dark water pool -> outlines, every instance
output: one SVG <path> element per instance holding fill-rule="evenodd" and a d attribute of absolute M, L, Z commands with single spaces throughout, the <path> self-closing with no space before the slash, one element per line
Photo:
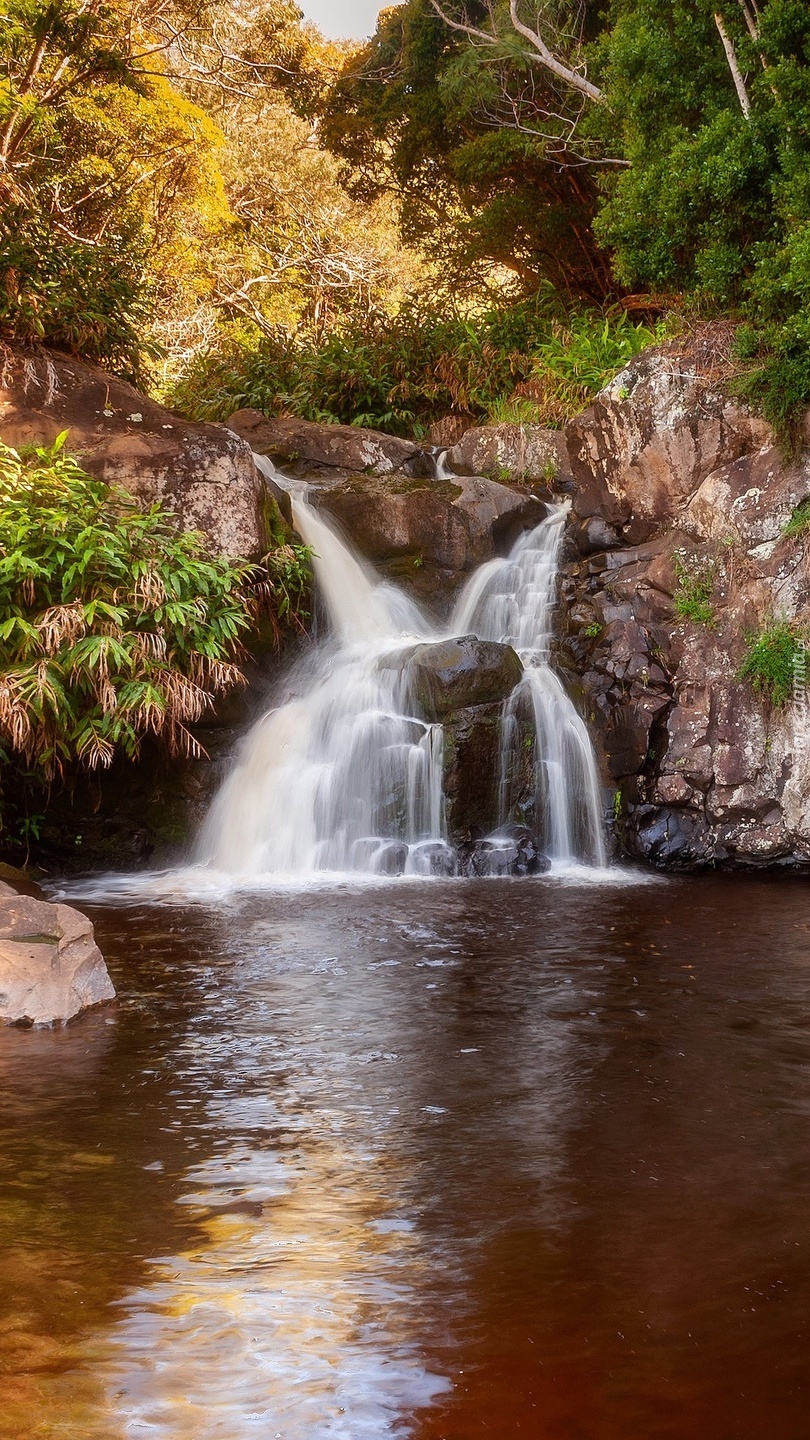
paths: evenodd
<path fill-rule="evenodd" d="M 810 1432 L 810 898 L 806 881 L 706 876 L 613 888 L 549 882 L 441 882 L 317 893 L 263 894 L 183 908 L 142 902 L 92 910 L 121 1000 L 62 1032 L 0 1032 L 0 1436 L 87 1440 L 377 1440 L 393 1434 L 424 1440 L 530 1437 L 545 1440 L 805 1440 Z"/>

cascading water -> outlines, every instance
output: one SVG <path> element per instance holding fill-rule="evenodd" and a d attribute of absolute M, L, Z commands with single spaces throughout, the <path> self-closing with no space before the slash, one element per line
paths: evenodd
<path fill-rule="evenodd" d="M 237 764 L 214 803 L 199 840 L 199 857 L 215 868 L 237 873 L 275 872 L 300 875 L 320 871 L 369 871 L 373 873 L 430 873 L 437 868 L 452 873 L 455 857 L 446 842 L 442 785 L 442 730 L 409 714 L 403 673 L 380 664 L 386 653 L 408 640 L 424 640 L 430 632 L 417 607 L 396 587 L 381 583 L 300 494 L 292 500 L 296 528 L 313 552 L 313 567 L 334 635 L 293 672 L 286 702 L 262 718 L 250 733 Z"/>
<path fill-rule="evenodd" d="M 540 845 L 551 860 L 563 863 L 582 861 L 602 867 L 606 862 L 598 770 L 588 731 L 550 663 L 557 570 L 567 511 L 565 505 L 555 505 L 541 525 L 519 539 L 508 557 L 487 562 L 474 574 L 460 596 L 452 620 L 457 633 L 472 631 L 480 637 L 514 645 L 525 667 L 524 677 L 506 704 L 502 722 L 499 824 L 512 819 L 513 803 L 510 779 L 515 770 L 515 752 L 522 742 L 524 728 L 520 721 L 529 714 L 534 727 L 534 825 Z"/>
<path fill-rule="evenodd" d="M 443 638 L 400 589 L 380 581 L 308 501 L 301 486 L 292 497 L 296 528 L 313 552 L 314 573 L 333 633 L 292 672 L 285 701 L 254 725 L 233 770 L 212 806 L 198 844 L 198 860 L 218 870 L 242 874 L 309 875 L 326 872 L 398 874 L 458 874 L 459 861 L 447 837 L 443 788 L 443 731 L 413 715 L 405 670 L 384 664 L 385 657 L 409 642 Z M 558 553 L 566 512 L 558 505 L 541 525 L 518 542 L 509 558 L 484 564 L 471 579 L 458 604 L 450 633 L 503 640 L 516 646 L 527 669 L 504 713 L 500 824 L 510 819 L 509 756 L 529 696 L 534 719 L 538 829 L 551 859 L 605 863 L 596 767 L 587 732 L 548 661 Z M 264 472 L 281 479 L 259 456 Z"/>

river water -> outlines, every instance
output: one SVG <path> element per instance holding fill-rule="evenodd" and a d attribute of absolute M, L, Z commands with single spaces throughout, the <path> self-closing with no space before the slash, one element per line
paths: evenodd
<path fill-rule="evenodd" d="M 407 882 L 243 893 L 205 903 L 111 902 L 90 906 L 120 999 L 63 1031 L 0 1030 L 0 1437 L 4 1440 L 274 1440 L 452 1440 L 496 1436 L 503 1440 L 806 1440 L 810 1423 L 810 942 L 806 880 L 725 876 L 655 879 L 614 876 L 610 883 L 553 879 Z"/>

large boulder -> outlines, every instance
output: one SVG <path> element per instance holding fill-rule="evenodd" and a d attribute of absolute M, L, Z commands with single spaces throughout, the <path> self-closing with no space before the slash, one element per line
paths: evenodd
<path fill-rule="evenodd" d="M 565 428 L 574 486 L 574 510 L 582 520 L 596 514 L 613 526 L 626 527 L 629 540 L 645 539 L 657 526 L 676 518 L 709 474 L 773 442 L 769 425 L 728 394 L 703 346 L 696 341 L 692 344 L 668 344 L 643 351 L 598 395 L 594 403 Z"/>
<path fill-rule="evenodd" d="M 561 432 L 536 425 L 505 424 L 478 426 L 467 429 L 447 453 L 447 463 L 458 474 L 495 476 L 518 482 L 529 481 L 543 481 L 548 485 L 557 484 L 571 474 L 565 435 Z"/>
<path fill-rule="evenodd" d="M 412 703 L 422 719 L 431 722 L 443 722 L 459 711 L 474 707 L 488 706 L 506 700 L 523 676 L 523 665 L 511 646 L 468 635 L 435 642 L 423 642 L 384 657 L 380 665 L 405 671 Z"/>
<path fill-rule="evenodd" d="M 0 1021 L 40 1025 L 67 1021 L 89 1007 L 114 998 L 115 992 L 100 951 L 95 943 L 92 923 L 83 914 L 64 904 L 53 904 L 18 892 L 0 881 Z"/>
<path fill-rule="evenodd" d="M 463 574 L 509 545 L 522 530 L 540 522 L 546 512 L 544 504 L 532 495 L 480 477 L 459 478 L 455 481 L 416 479 L 395 475 L 387 477 L 356 477 L 340 485 L 312 493 L 315 504 L 330 511 L 363 555 L 382 565 L 401 557 L 440 568 L 450 576 Z"/>
<path fill-rule="evenodd" d="M 331 467 L 355 473 L 386 474 L 396 471 L 408 474 L 433 474 L 433 460 L 417 443 L 358 426 L 310 422 L 302 419 L 268 417 L 253 409 L 243 409 L 230 416 L 227 423 L 229 428 L 249 443 L 253 451 L 268 456 L 282 465 Z"/>
<path fill-rule="evenodd" d="M 23 444 L 49 445 L 64 429 L 69 431 L 67 447 L 90 473 L 110 484 L 121 485 L 145 506 L 159 500 L 173 509 L 183 529 L 203 531 L 217 552 L 232 556 L 254 556 L 266 551 L 265 486 L 254 465 L 249 444 L 222 426 L 187 422 L 137 391 L 134 387 L 99 368 L 58 354 L 34 355 L 8 351 L 0 379 L 0 439 L 15 448 Z"/>

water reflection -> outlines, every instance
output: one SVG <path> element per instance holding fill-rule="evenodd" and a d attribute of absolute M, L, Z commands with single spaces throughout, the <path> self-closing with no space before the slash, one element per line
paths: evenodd
<path fill-rule="evenodd" d="M 804 1336 L 810 1289 L 810 975 L 804 882 L 706 877 L 631 889 L 492 882 L 232 897 L 226 908 L 149 906 L 99 911 L 99 930 L 123 1003 L 60 1035 L 0 1032 L 0 1239 L 0 1296 L 5 1374 L 0 1436 L 238 1440 L 243 1438 L 471 1440 L 472 1436 L 692 1440 L 805 1440 L 810 1361 Z"/>

